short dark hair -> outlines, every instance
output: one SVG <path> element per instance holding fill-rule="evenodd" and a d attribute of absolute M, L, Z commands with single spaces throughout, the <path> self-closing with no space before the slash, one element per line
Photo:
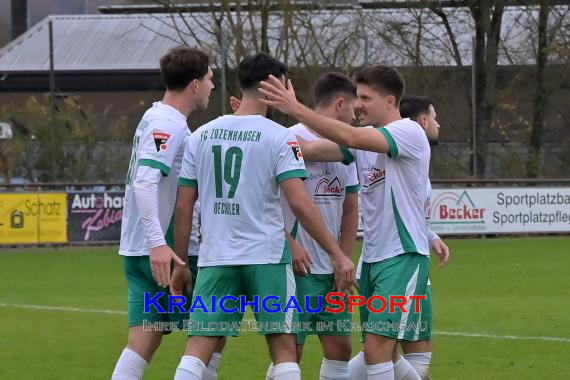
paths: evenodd
<path fill-rule="evenodd" d="M 254 55 L 246 57 L 240 62 L 238 70 L 238 75 L 240 87 L 243 90 L 247 90 L 258 87 L 259 83 L 272 75 L 278 78 L 287 73 L 288 69 L 284 63 L 276 59 L 265 53 L 258 53 Z"/>
<path fill-rule="evenodd" d="M 167 90 L 174 91 L 180 91 L 185 89 L 191 81 L 196 79 L 201 80 L 207 73 L 212 61 L 211 56 L 203 50 L 197 48 L 193 48 L 182 46 L 170 49 L 160 60 L 160 68 L 163 81 Z"/>
<path fill-rule="evenodd" d="M 396 104 L 398 106 L 405 90 L 405 83 L 403 78 L 399 72 L 394 68 L 384 65 L 376 65 L 369 67 L 363 69 L 355 75 L 355 80 L 357 84 L 363 84 L 371 87 L 381 93 L 388 95 L 393 95 L 396 99 Z"/>
<path fill-rule="evenodd" d="M 336 72 L 323 74 L 315 83 L 314 88 L 314 102 L 315 106 L 328 106 L 335 97 L 341 94 L 356 97 L 356 87 L 350 79 L 344 75 Z"/>
<path fill-rule="evenodd" d="M 400 114 L 402 118 L 409 118 L 412 120 L 417 121 L 418 117 L 423 113 L 430 113 L 430 106 L 434 104 L 429 97 L 423 96 L 417 96 L 411 95 L 409 96 L 404 96 L 401 101 L 400 106 Z"/>

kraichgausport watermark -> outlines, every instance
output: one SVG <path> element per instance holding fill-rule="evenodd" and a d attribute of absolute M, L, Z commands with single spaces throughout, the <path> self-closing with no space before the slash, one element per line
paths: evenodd
<path fill-rule="evenodd" d="M 303 333 L 323 333 L 335 331 L 340 332 L 384 331 L 388 332 L 413 331 L 426 331 L 428 327 L 426 322 L 411 322 L 407 323 L 403 322 L 353 322 L 349 320 L 326 321 L 312 322 L 261 322 L 248 320 L 236 322 L 201 322 L 189 320 L 183 321 L 182 325 L 177 322 L 154 322 L 143 320 L 143 331 L 160 331 L 164 332 L 185 331 L 198 331 L 202 332 L 209 331 L 217 332 L 224 331 L 251 331 L 276 332 L 289 331 Z"/>
<path fill-rule="evenodd" d="M 148 292 L 144 292 L 144 313 L 150 313 L 153 307 L 157 313 L 192 313 L 198 311 L 205 313 L 245 313 L 248 305 L 254 313 L 258 313 L 262 310 L 267 313 L 286 313 L 294 309 L 299 313 L 319 313 L 323 311 L 323 298 L 327 301 L 324 311 L 331 313 L 343 313 L 347 308 L 349 313 L 353 313 L 356 307 L 366 307 L 370 313 L 382 313 L 386 311 L 393 313 L 397 312 L 406 313 L 420 313 L 420 301 L 426 299 L 426 295 L 411 295 L 407 296 L 395 295 L 389 296 L 387 301 L 385 297 L 375 294 L 367 299 L 360 295 L 348 295 L 338 292 L 331 292 L 324 296 L 318 296 L 318 307 L 311 308 L 309 300 L 311 296 L 305 296 L 305 309 L 301 308 L 296 296 L 290 296 L 284 299 L 274 295 L 270 295 L 262 298 L 258 294 L 252 297 L 227 295 L 219 298 L 215 295 L 211 296 L 209 300 L 199 295 L 193 296 L 190 306 L 186 306 L 188 300 L 183 296 L 167 295 L 166 307 L 160 301 L 167 293 L 159 292 L 153 296 Z"/>

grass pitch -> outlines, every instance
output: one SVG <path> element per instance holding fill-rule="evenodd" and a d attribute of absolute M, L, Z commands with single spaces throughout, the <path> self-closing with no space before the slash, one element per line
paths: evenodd
<path fill-rule="evenodd" d="M 431 274 L 434 304 L 434 353 L 431 370 L 433 379 L 570 379 L 570 366 L 565 364 L 570 353 L 570 288 L 568 284 L 568 269 L 570 265 L 570 237 L 549 237 L 545 238 L 447 240 L 453 256 L 445 269 L 440 269 L 432 262 Z M 126 285 L 122 271 L 122 261 L 114 247 L 108 248 L 78 248 L 3 250 L 0 254 L 0 379 L 108 379 L 127 338 Z M 239 338 L 229 340 L 221 364 L 220 379 L 263 379 L 268 363 L 267 349 L 263 338 L 254 332 L 242 332 Z M 167 337 L 147 370 L 145 379 L 171 379 L 184 348 L 186 337 L 183 331 Z M 301 366 L 303 379 L 317 379 L 322 356 L 317 337 L 309 337 Z M 358 332 L 353 334 L 354 352 L 360 348 Z"/>

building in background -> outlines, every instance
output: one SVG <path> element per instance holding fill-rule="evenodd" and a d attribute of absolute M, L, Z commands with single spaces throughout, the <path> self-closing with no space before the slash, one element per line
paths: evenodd
<path fill-rule="evenodd" d="M 19 36 L 27 30 L 28 22 L 28 0 L 0 0 L 0 47 Z"/>
<path fill-rule="evenodd" d="M 0 47 L 5 45 L 45 18 L 50 15 L 96 14 L 99 13 L 98 7 L 103 6 L 140 4 L 145 2 L 141 0 L 0 0 Z"/>

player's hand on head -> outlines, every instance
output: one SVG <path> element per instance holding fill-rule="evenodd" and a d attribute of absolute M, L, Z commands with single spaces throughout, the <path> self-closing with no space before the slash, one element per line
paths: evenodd
<path fill-rule="evenodd" d="M 230 107 L 234 113 L 238 110 L 241 104 L 241 100 L 233 96 L 230 96 L 229 103 L 230 103 Z"/>
<path fill-rule="evenodd" d="M 274 107 L 287 114 L 291 114 L 296 106 L 298 105 L 294 89 L 290 80 L 287 81 L 287 87 L 277 78 L 272 75 L 270 75 L 267 80 L 260 82 L 260 86 L 258 90 L 262 96 L 261 101 L 267 105 Z"/>
<path fill-rule="evenodd" d="M 171 260 L 173 260 L 180 265 L 185 265 L 184 261 L 180 259 L 169 246 L 165 244 L 163 245 L 152 248 L 150 252 L 150 264 L 153 277 L 159 285 L 165 287 L 170 285 L 170 276 Z"/>
<path fill-rule="evenodd" d="M 311 273 L 311 265 L 313 262 L 312 258 L 308 252 L 299 244 L 293 243 L 291 246 L 291 252 L 293 264 L 294 271 L 296 275 L 301 276 L 305 276 Z"/>
<path fill-rule="evenodd" d="M 440 239 L 435 239 L 430 242 L 430 243 L 432 250 L 435 251 L 439 258 L 439 266 L 441 267 L 445 266 L 449 258 L 450 254 L 448 246 Z"/>
<path fill-rule="evenodd" d="M 170 294 L 178 296 L 182 296 L 185 290 L 188 295 L 192 294 L 192 274 L 190 270 L 187 265 L 177 265 L 172 272 L 172 275 L 170 281 Z"/>

